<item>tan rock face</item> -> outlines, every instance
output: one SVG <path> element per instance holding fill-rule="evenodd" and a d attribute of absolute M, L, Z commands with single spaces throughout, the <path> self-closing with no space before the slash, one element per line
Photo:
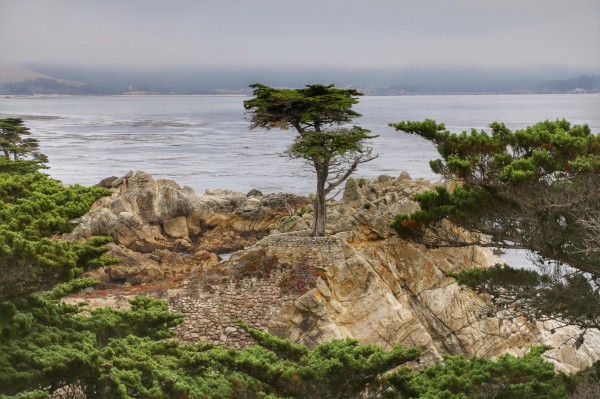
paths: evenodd
<path fill-rule="evenodd" d="M 255 250 L 291 265 L 309 264 L 320 270 L 314 286 L 271 318 L 269 329 L 277 335 L 311 346 L 336 338 L 354 337 L 364 344 L 375 344 L 387 347 L 400 343 L 406 346 L 417 345 L 425 350 L 424 361 L 440 359 L 442 353 L 473 355 L 491 357 L 504 353 L 523 354 L 533 346 L 546 343 L 556 347 L 545 355 L 557 364 L 559 370 L 572 372 L 600 359 L 600 333 L 589 334 L 584 345 L 578 349 L 558 343 L 567 335 L 576 336 L 575 328 L 563 329 L 564 333 L 551 333 L 551 326 L 531 322 L 522 317 L 506 318 L 489 314 L 490 302 L 486 297 L 456 284 L 455 280 L 446 276 L 446 272 L 494 265 L 498 260 L 490 251 L 474 247 L 469 248 L 429 250 L 402 240 L 390 231 L 386 223 L 395 213 L 415 210 L 412 194 L 432 187 L 429 183 L 402 176 L 398 179 L 381 178 L 377 181 L 354 181 L 354 193 L 339 204 L 332 204 L 332 214 L 337 215 L 329 220 L 331 230 L 340 232 L 327 238 L 314 238 L 298 233 L 270 235 L 242 253 L 247 257 Z"/>
<path fill-rule="evenodd" d="M 164 222 L 163 225 L 165 232 L 169 237 L 174 238 L 181 238 L 188 237 L 188 228 L 186 216 L 180 216 L 175 218 L 169 219 Z"/>
<path fill-rule="evenodd" d="M 348 233 L 325 238 L 315 238 L 293 234 L 281 234 L 267 237 L 245 252 L 245 256 L 254 251 L 262 251 L 290 265 L 308 264 L 322 270 L 312 288 L 272 318 L 268 328 L 274 333 L 311 346 L 337 338 L 353 337 L 366 344 L 377 344 L 388 348 L 398 343 L 408 346 L 417 345 L 426 350 L 426 359 L 439 359 L 442 352 L 491 355 L 500 353 L 512 344 L 508 336 L 498 339 L 498 325 L 489 334 L 489 339 L 471 341 L 470 336 L 479 332 L 483 324 L 498 324 L 498 319 L 492 322 L 481 320 L 477 312 L 483 300 L 473 293 L 460 289 L 451 279 L 444 276 L 443 271 L 464 267 L 477 256 L 475 249 L 462 250 L 458 253 L 430 253 L 394 237 L 367 247 Z M 413 272 L 418 269 L 424 270 L 418 279 L 414 279 Z"/>
<path fill-rule="evenodd" d="M 114 241 L 109 254 L 122 259 L 119 265 L 109 266 L 104 273 L 94 272 L 105 280 L 136 284 L 192 271 L 218 263 L 218 253 L 232 252 L 254 243 L 278 226 L 280 218 L 289 214 L 286 203 L 299 209 L 306 204 L 306 198 L 287 194 L 274 194 L 248 198 L 245 194 L 224 190 L 208 190 L 201 196 L 188 187 L 182 188 L 170 180 L 155 180 L 146 172 L 131 172 L 122 177 L 111 180 L 110 185 L 113 189 L 113 194 L 96 202 L 88 213 L 80 219 L 77 228 L 69 235 L 69 239 L 88 239 L 94 236 L 106 235 L 112 237 Z M 164 251 L 177 255 L 180 259 L 174 262 L 172 257 L 167 257 Z"/>
<path fill-rule="evenodd" d="M 556 329 L 550 324 L 534 323 L 522 318 L 507 318 L 489 312 L 491 304 L 487 297 L 459 285 L 445 273 L 492 265 L 498 261 L 490 251 L 477 248 L 431 250 L 400 240 L 387 225 L 396 213 L 417 210 L 412 195 L 432 188 L 432 183 L 422 180 L 412 180 L 405 172 L 398 178 L 383 176 L 376 180 L 352 179 L 342 201 L 329 203 L 327 225 L 328 237 L 310 238 L 306 229 L 313 215 L 304 198 L 283 195 L 248 198 L 242 194 L 223 190 L 214 190 L 198 195 L 169 181 L 155 181 L 145 173 L 139 173 L 111 182 L 117 188 L 112 197 L 100 199 L 73 234 L 73 239 L 107 234 L 116 239 L 110 250 L 123 261 L 98 273 L 114 279 L 139 282 L 159 278 L 167 273 L 193 273 L 184 287 L 170 292 L 168 296 L 172 309 L 183 312 L 186 320 L 177 332 L 184 341 L 206 341 L 238 347 L 250 344 L 248 338 L 235 327 L 235 320 L 242 319 L 254 326 L 311 346 L 336 338 L 354 337 L 364 344 L 376 344 L 387 348 L 399 343 L 423 348 L 425 361 L 439 360 L 443 352 L 491 357 L 504 353 L 522 354 L 535 345 L 546 343 L 555 347 L 545 355 L 563 371 L 576 371 L 600 359 L 600 332 L 587 333 L 585 344 L 578 349 L 564 343 L 579 333 L 575 328 Z M 246 247 L 218 266 L 218 253 Z M 304 207 L 307 213 L 290 216 L 289 207 L 296 211 Z"/>

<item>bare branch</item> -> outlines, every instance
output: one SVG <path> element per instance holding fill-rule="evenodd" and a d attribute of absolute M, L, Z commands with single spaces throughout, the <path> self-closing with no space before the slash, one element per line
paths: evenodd
<path fill-rule="evenodd" d="M 334 180 L 328 183 L 328 186 L 324 189 L 327 196 L 331 191 L 337 187 L 342 183 L 355 171 L 359 164 L 365 163 L 377 158 L 379 156 L 378 154 L 372 155 L 372 148 L 368 148 L 362 153 L 361 153 L 354 158 L 351 164 L 346 171 Z"/>

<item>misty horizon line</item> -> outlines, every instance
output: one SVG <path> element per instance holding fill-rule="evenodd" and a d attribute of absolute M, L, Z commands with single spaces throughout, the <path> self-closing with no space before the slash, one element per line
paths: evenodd
<path fill-rule="evenodd" d="M 115 94 L 130 91 L 187 94 L 208 94 L 221 91 L 230 92 L 248 92 L 249 84 L 258 83 L 276 87 L 302 87 L 308 84 L 333 84 L 339 87 L 354 87 L 371 94 L 453 93 L 536 92 L 566 92 L 580 88 L 587 91 L 600 91 L 600 69 L 592 71 L 578 69 L 550 67 L 544 70 L 527 68 L 501 69 L 475 68 L 390 68 L 386 67 L 372 68 L 301 67 L 285 68 L 273 66 L 267 68 L 233 67 L 221 68 L 180 66 L 137 68 L 98 67 L 92 68 L 72 65 L 27 64 L 26 68 L 54 79 L 82 83 L 78 94 L 93 93 Z M 35 90 L 21 87 L 15 90 Z"/>
<path fill-rule="evenodd" d="M 581 66 L 577 67 L 560 65 L 545 64 L 518 66 L 499 66 L 495 67 L 460 65 L 407 65 L 399 66 L 389 65 L 371 66 L 349 65 L 329 65 L 325 64 L 319 65 L 279 64 L 257 65 L 207 64 L 189 64 L 185 63 L 164 65 L 118 65 L 110 64 L 62 63 L 23 62 L 18 64 L 4 65 L 0 63 L 0 66 L 16 66 L 28 68 L 35 70 L 42 69 L 80 71 L 119 71 L 131 73 L 143 71 L 158 72 L 170 70 L 191 71 L 307 71 L 314 72 L 318 71 L 331 72 L 335 71 L 348 72 L 374 72 L 378 71 L 391 72 L 408 72 L 412 73 L 422 71 L 473 72 L 511 74 L 542 74 L 546 76 L 559 76 L 565 74 L 595 74 L 600 73 L 600 64 L 593 66 Z"/>

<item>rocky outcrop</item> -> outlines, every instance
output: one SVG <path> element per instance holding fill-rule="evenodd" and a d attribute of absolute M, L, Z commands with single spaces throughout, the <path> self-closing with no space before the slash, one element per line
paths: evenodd
<path fill-rule="evenodd" d="M 522 317 L 503 317 L 490 310 L 490 299 L 458 284 L 445 273 L 479 267 L 487 267 L 499 261 L 489 250 L 476 247 L 432 250 L 401 240 L 386 226 L 395 213 L 414 211 L 417 205 L 411 199 L 414 194 L 432 187 L 431 183 L 421 180 L 411 180 L 405 173 L 398 178 L 383 176 L 374 181 L 359 179 L 349 181 L 350 189 L 339 203 L 331 202 L 327 229 L 333 234 L 327 237 L 310 237 L 307 231 L 296 231 L 288 226 L 302 226 L 303 217 L 310 218 L 310 212 L 302 216 L 284 218 L 278 231 L 287 231 L 270 235 L 235 255 L 225 264 L 221 288 L 212 288 L 212 295 L 197 285 L 185 299 L 172 298 L 172 303 L 181 305 L 176 309 L 188 309 L 187 318 L 202 328 L 197 330 L 189 323 L 180 334 L 221 343 L 232 341 L 238 346 L 243 343 L 237 335 L 227 336 L 227 327 L 233 332 L 231 319 L 239 317 L 258 327 L 264 327 L 265 322 L 272 333 L 311 346 L 337 338 L 353 337 L 365 344 L 375 344 L 388 348 L 396 344 L 421 347 L 424 351 L 423 361 L 436 361 L 445 353 L 493 357 L 504 353 L 523 354 L 533 346 L 545 343 L 555 347 L 545 356 L 556 363 L 559 370 L 570 372 L 583 368 L 600 358 L 600 333 L 589 333 L 583 346 L 577 349 L 565 342 L 580 332 L 573 328 L 565 328 L 553 331 L 551 325 L 530 321 Z M 264 296 L 263 306 L 255 304 L 262 296 L 257 290 L 252 296 L 252 317 L 237 313 L 240 298 L 258 287 L 269 294 Z M 197 298 L 210 298 L 223 312 L 208 317 L 196 309 L 207 308 L 206 301 Z M 305 288 L 294 297 L 281 288 L 290 283 Z M 246 278 L 234 272 L 253 263 L 257 264 Z M 249 288 L 235 281 L 247 282 L 251 275 L 254 281 Z M 234 284 L 237 288 L 235 292 L 226 290 Z M 225 321 L 223 325 L 215 321 L 221 317 Z"/>
<path fill-rule="evenodd" d="M 312 217 L 310 204 L 302 196 L 244 194 L 221 190 L 208 191 L 199 195 L 170 181 L 154 180 L 143 171 L 112 181 L 114 194 L 97 202 L 71 237 L 84 239 L 93 235 L 110 234 L 115 241 L 110 250 L 124 261 L 102 271 L 109 279 L 134 283 L 165 277 L 165 273 L 193 273 L 177 288 L 165 293 L 172 309 L 185 313 L 185 321 L 177 330 L 183 342 L 206 341 L 238 347 L 252 343 L 235 325 L 238 319 L 281 336 L 312 346 L 336 338 L 354 337 L 364 344 L 375 344 L 388 348 L 396 344 L 422 347 L 425 361 L 437 360 L 445 353 L 492 357 L 504 353 L 523 354 L 533 346 L 544 343 L 555 347 L 545 355 L 557 364 L 559 370 L 573 372 L 600 358 L 600 331 L 587 332 L 585 343 L 577 350 L 568 342 L 580 333 L 574 327 L 555 329 L 553 325 L 530 321 L 522 317 L 505 317 L 490 310 L 490 299 L 458 284 L 446 272 L 489 266 L 499 261 L 490 251 L 475 247 L 432 250 L 401 240 L 387 225 L 396 213 L 417 210 L 413 194 L 432 188 L 432 183 L 420 179 L 412 180 L 405 172 L 397 178 L 382 176 L 375 180 L 349 179 L 342 201 L 328 203 L 327 237 L 310 237 L 307 230 Z M 215 254 L 240 249 L 228 261 L 219 264 Z"/>
<path fill-rule="evenodd" d="M 254 243 L 279 225 L 282 217 L 289 216 L 290 209 L 303 207 L 307 200 L 303 197 L 287 194 L 273 194 L 257 197 L 226 190 L 208 190 L 201 196 L 189 187 L 181 187 L 171 180 L 155 180 L 146 172 L 129 173 L 119 178 L 109 178 L 102 181 L 101 186 L 112 188 L 112 195 L 98 200 L 89 212 L 77 221 L 78 225 L 68 238 L 86 240 L 93 236 L 112 236 L 114 243 L 109 246 L 110 254 L 120 259 L 120 263 L 92 273 L 93 276 L 108 281 L 138 284 L 178 274 L 183 274 L 217 264 L 219 260 L 217 255 L 237 250 Z"/>
<path fill-rule="evenodd" d="M 600 357 L 600 331 L 588 332 L 584 345 L 578 349 L 573 348 L 573 339 L 581 332 L 573 326 L 554 330 L 555 324 L 529 321 L 523 317 L 503 317 L 494 312 L 489 298 L 457 284 L 454 279 L 447 277 L 447 272 L 490 266 L 500 261 L 488 250 L 476 247 L 429 250 L 400 239 L 389 229 L 388 224 L 395 214 L 413 212 L 418 206 L 412 199 L 414 194 L 431 188 L 432 184 L 423 180 L 412 180 L 405 172 L 398 178 L 383 176 L 374 181 L 362 179 L 349 180 L 343 201 L 332 206 L 328 229 L 335 235 L 324 239 L 292 234 L 267 237 L 245 252 L 262 250 L 289 263 L 310 264 L 323 268 L 313 288 L 282 309 L 270 322 L 269 329 L 276 334 L 310 346 L 336 338 L 353 337 L 361 342 L 390 347 L 395 344 L 416 345 L 425 350 L 425 359 L 435 359 L 446 353 L 492 357 L 504 353 L 522 354 L 535 345 L 548 344 L 554 347 L 545 356 L 556 363 L 560 371 L 572 372 L 588 366 Z"/>

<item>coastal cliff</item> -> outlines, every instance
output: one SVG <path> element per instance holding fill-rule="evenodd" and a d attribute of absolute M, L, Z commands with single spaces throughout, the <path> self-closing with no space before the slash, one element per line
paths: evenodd
<path fill-rule="evenodd" d="M 423 348 L 425 362 L 437 360 L 445 353 L 493 357 L 503 353 L 523 354 L 533 346 L 545 343 L 555 347 L 544 355 L 557 364 L 557 370 L 571 372 L 584 368 L 600 358 L 600 332 L 587 332 L 585 343 L 577 350 L 568 341 L 580 332 L 572 327 L 561 328 L 521 317 L 507 318 L 495 313 L 489 298 L 459 285 L 445 273 L 478 267 L 488 267 L 500 261 L 488 250 L 476 247 L 432 250 L 401 240 L 387 225 L 395 213 L 414 211 L 417 206 L 411 196 L 434 186 L 422 179 L 412 180 L 405 172 L 397 178 L 382 176 L 375 180 L 349 179 L 342 200 L 330 202 L 327 223 L 328 237 L 310 237 L 307 229 L 311 218 L 311 206 L 307 198 L 288 194 L 263 195 L 255 191 L 247 195 L 224 190 L 210 190 L 200 195 L 171 181 L 154 179 L 143 171 L 103 181 L 103 185 L 111 187 L 113 194 L 98 201 L 68 238 L 85 240 L 97 235 L 110 235 L 114 241 L 110 246 L 111 255 L 121 259 L 120 263 L 89 273 L 107 284 L 146 284 L 175 279 L 176 283 L 155 294 L 168 299 L 172 309 L 183 313 L 186 319 L 178 328 L 179 338 L 185 342 L 208 341 L 239 348 L 253 341 L 235 325 L 238 320 L 311 347 L 335 338 L 353 337 L 365 344 L 375 344 L 388 348 L 398 343 Z M 224 261 L 222 254 L 235 252 L 230 258 Z M 89 303 L 98 299 L 90 294 Z"/>

